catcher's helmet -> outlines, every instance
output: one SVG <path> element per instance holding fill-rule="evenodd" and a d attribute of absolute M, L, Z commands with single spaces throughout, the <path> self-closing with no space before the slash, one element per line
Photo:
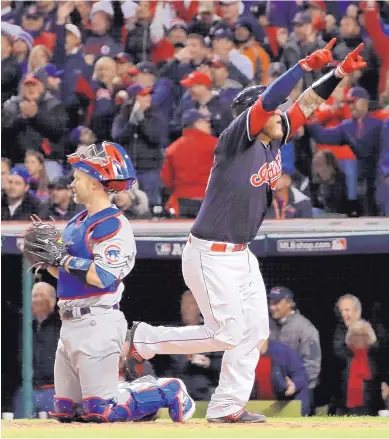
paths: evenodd
<path fill-rule="evenodd" d="M 263 94 L 267 87 L 260 85 L 254 85 L 256 86 L 251 86 L 244 89 L 236 95 L 232 102 L 231 107 L 232 113 L 234 117 L 238 116 L 242 113 L 248 108 L 252 106 L 258 98 L 260 96 Z"/>
<path fill-rule="evenodd" d="M 67 156 L 68 161 L 73 168 L 81 170 L 103 184 L 108 190 L 113 192 L 126 190 L 130 188 L 136 180 L 136 174 L 131 160 L 128 154 L 122 146 L 116 143 L 110 142 L 103 142 L 97 145 L 93 144 L 84 148 L 79 149 L 79 151 Z"/>

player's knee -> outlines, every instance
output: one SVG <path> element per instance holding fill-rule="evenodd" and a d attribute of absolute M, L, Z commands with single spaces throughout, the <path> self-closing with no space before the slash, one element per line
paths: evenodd
<path fill-rule="evenodd" d="M 61 398 L 54 395 L 54 411 L 49 412 L 50 416 L 60 421 L 65 423 L 74 421 L 76 413 L 76 406 L 74 401 L 68 398 Z"/>
<path fill-rule="evenodd" d="M 225 344 L 225 349 L 229 350 L 239 345 L 243 338 L 243 325 L 241 325 L 235 320 L 228 320 L 225 325 L 220 328 L 220 330 L 215 333 L 215 338 L 221 341 Z"/>
<path fill-rule="evenodd" d="M 83 399 L 83 413 L 82 419 L 86 422 L 104 423 L 125 421 L 128 420 L 131 414 L 129 410 L 126 406 L 118 404 L 113 400 L 106 400 L 102 398 L 98 397 L 91 397 Z"/>

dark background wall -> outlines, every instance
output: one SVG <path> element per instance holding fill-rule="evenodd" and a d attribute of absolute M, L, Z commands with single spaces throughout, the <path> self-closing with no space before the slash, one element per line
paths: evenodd
<path fill-rule="evenodd" d="M 335 322 L 334 304 L 339 296 L 346 293 L 352 293 L 359 297 L 363 306 L 363 317 L 370 320 L 378 319 L 389 328 L 389 255 L 350 255 L 346 256 L 265 258 L 260 260 L 261 269 L 267 288 L 277 285 L 286 285 L 294 291 L 298 307 L 302 313 L 313 322 L 320 332 L 323 355 L 321 385 L 317 393 L 318 405 L 326 404 L 332 392 L 332 378 L 336 373 L 331 354 L 331 343 Z M 140 320 L 155 324 L 173 324 L 180 321 L 180 296 L 186 288 L 181 273 L 181 260 L 138 260 L 133 271 L 126 279 L 126 287 L 121 305 L 128 321 Z M 20 366 L 18 362 L 18 341 L 22 319 L 21 257 L 7 255 L 2 258 L 2 411 L 12 408 L 12 396 L 16 388 L 20 383 Z M 41 279 L 53 283 L 53 278 L 44 273 Z"/>

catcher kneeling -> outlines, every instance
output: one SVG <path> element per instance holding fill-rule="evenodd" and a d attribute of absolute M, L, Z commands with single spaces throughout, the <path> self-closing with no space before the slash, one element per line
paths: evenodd
<path fill-rule="evenodd" d="M 156 412 L 162 407 L 168 407 L 172 421 L 184 421 L 192 416 L 195 406 L 182 381 L 173 379 L 155 380 L 149 377 L 130 383 L 119 382 L 118 365 L 127 332 L 127 322 L 119 306 L 124 288 L 122 279 L 130 273 L 135 263 L 136 247 L 131 225 L 121 212 L 110 203 L 109 193 L 129 189 L 136 180 L 134 168 L 126 151 L 116 143 L 104 142 L 98 145 L 91 145 L 67 157 L 74 170 L 74 180 L 71 185 L 74 195 L 75 202 L 85 205 L 86 209 L 70 220 L 62 236 L 53 223 L 42 221 L 34 216 L 32 225 L 27 229 L 24 240 L 24 255 L 32 265 L 47 269 L 49 273 L 58 279 L 57 288 L 58 303 L 62 326 L 54 365 L 55 410 L 51 415 L 62 421 L 111 422 L 141 419 Z"/>

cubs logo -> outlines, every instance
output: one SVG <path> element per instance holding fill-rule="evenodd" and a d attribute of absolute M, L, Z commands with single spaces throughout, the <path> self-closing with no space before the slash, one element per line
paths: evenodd
<path fill-rule="evenodd" d="M 264 163 L 259 170 L 257 174 L 253 174 L 250 179 L 250 183 L 255 187 L 259 187 L 265 184 L 270 184 L 271 189 L 275 190 L 277 182 L 281 175 L 282 168 L 281 161 L 281 155 L 279 151 L 275 159 L 275 160 L 269 163 Z"/>
<path fill-rule="evenodd" d="M 111 263 L 116 263 L 120 261 L 121 249 L 119 245 L 115 244 L 109 244 L 104 250 L 104 256 L 107 261 Z"/>

